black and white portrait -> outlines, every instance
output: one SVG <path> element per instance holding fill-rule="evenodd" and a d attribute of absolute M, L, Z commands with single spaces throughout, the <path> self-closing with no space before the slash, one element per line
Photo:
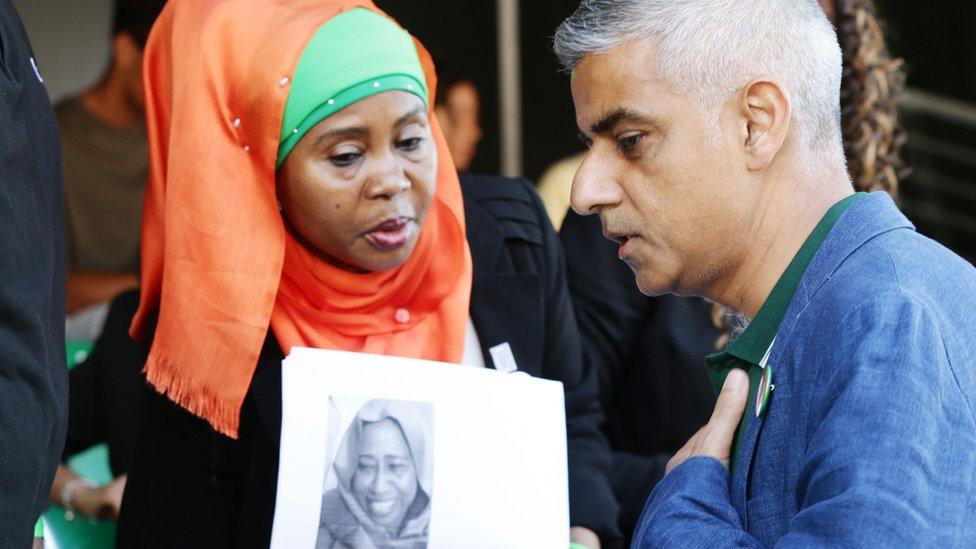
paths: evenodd
<path fill-rule="evenodd" d="M 367 402 L 356 411 L 336 450 L 336 443 L 341 433 L 335 424 L 329 430 L 328 455 L 335 458 L 327 465 L 316 549 L 426 549 L 430 518 L 433 472 L 433 407 L 432 403 L 375 399 Z M 341 419 L 344 407 L 342 400 L 331 397 L 330 402 L 335 416 Z"/>

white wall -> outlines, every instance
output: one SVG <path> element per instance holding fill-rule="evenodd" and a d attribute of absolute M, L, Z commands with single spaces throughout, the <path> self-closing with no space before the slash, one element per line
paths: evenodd
<path fill-rule="evenodd" d="M 18 11 L 27 31 L 41 71 L 53 102 L 88 87 L 98 79 L 107 65 L 110 35 L 112 0 L 13 0 L 13 4 Z"/>

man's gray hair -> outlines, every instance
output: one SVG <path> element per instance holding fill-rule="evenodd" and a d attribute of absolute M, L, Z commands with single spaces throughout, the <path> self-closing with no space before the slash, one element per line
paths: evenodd
<path fill-rule="evenodd" d="M 816 0 L 583 0 L 575 12 L 558 27 L 554 39 L 553 49 L 567 71 L 573 71 L 585 55 L 603 53 L 634 40 L 648 40 L 657 46 L 658 74 L 677 91 L 694 94 L 700 101 L 705 122 L 719 135 L 720 107 L 732 94 L 754 78 L 764 76 L 776 78 L 785 88 L 792 105 L 793 126 L 807 145 L 818 148 L 825 146 L 836 149 L 841 141 L 840 122 L 841 52 L 834 29 Z"/>

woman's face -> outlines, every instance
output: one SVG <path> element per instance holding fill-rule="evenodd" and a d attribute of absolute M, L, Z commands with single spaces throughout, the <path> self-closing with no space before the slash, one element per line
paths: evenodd
<path fill-rule="evenodd" d="M 422 225 L 436 190 L 437 154 L 426 109 L 418 96 L 403 91 L 390 91 L 368 97 L 323 120 L 304 135 L 280 168 L 277 177 L 277 193 L 286 219 L 303 244 L 326 261 L 353 272 L 371 272 L 394 268 L 408 259 L 417 243 Z"/>
<path fill-rule="evenodd" d="M 391 418 L 376 422 L 366 423 L 363 428 L 355 471 L 352 480 L 352 493 L 373 521 L 394 533 L 398 531 L 404 517 L 418 490 L 418 482 L 417 475 L 407 442 L 399 426 Z"/>

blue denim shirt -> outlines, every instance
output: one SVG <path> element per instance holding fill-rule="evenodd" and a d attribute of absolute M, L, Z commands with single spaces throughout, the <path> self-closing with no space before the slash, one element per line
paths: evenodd
<path fill-rule="evenodd" d="M 873 193 L 851 206 L 834 226 L 804 274 L 778 330 L 768 363 L 775 366 L 775 388 L 764 416 L 748 420 L 731 476 L 718 461 L 704 456 L 688 460 L 665 477 L 650 496 L 634 537 L 634 547 L 726 547 L 803 546 L 976 547 L 976 284 L 976 268 L 927 237 L 920 236 L 885 193 Z"/>

